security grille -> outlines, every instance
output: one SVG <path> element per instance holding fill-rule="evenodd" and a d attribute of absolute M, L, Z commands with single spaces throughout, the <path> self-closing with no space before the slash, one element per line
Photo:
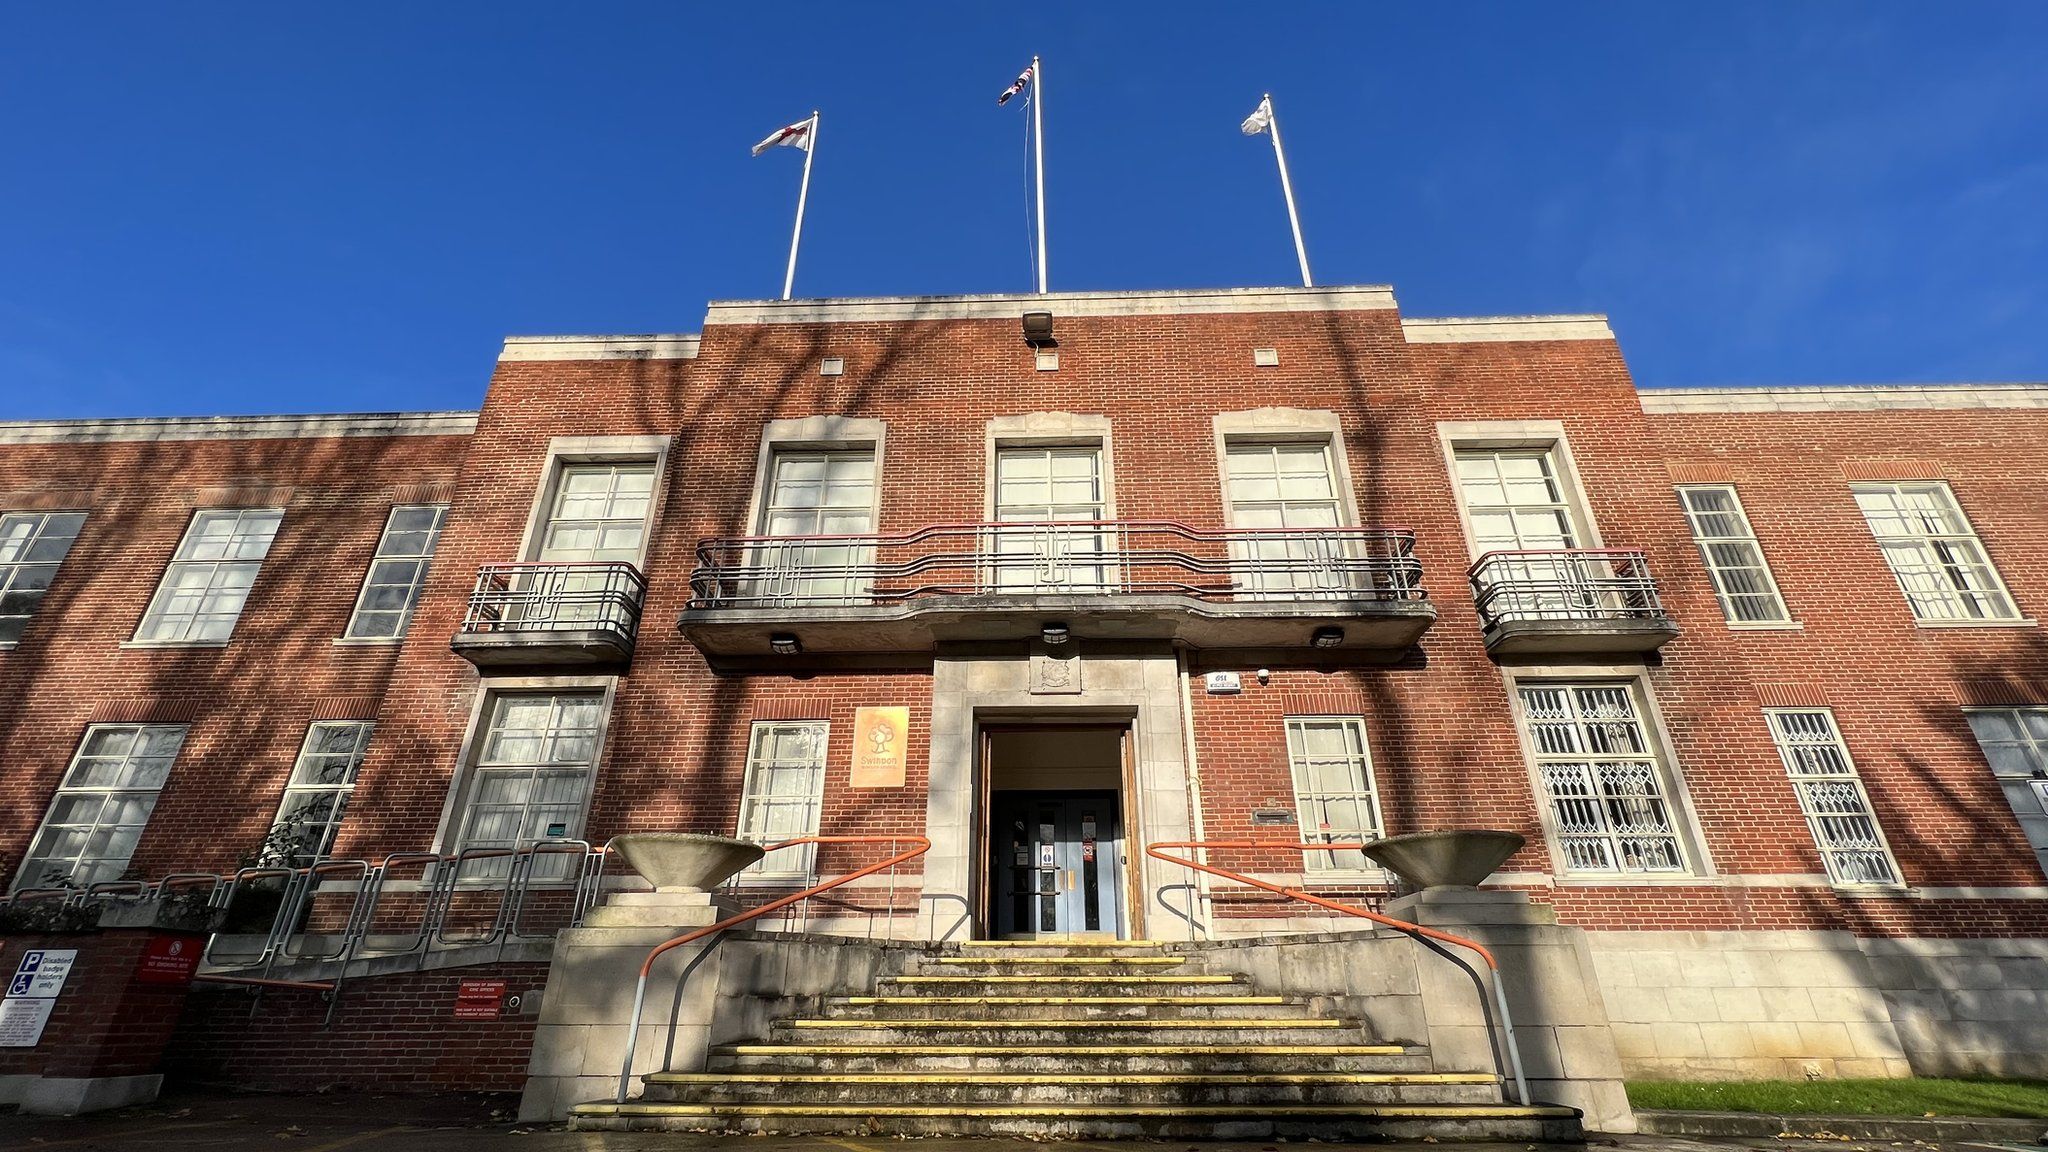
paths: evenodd
<path fill-rule="evenodd" d="M 1829 709 L 1776 709 L 1767 711 L 1774 740 L 1799 798 L 1801 807 L 1832 882 L 1843 885 L 1897 885 L 1900 873 L 1856 770 Z"/>
<path fill-rule="evenodd" d="M 1519 690 L 1524 719 L 1550 806 L 1556 835 L 1570 872 L 1681 873 L 1688 867 L 1670 809 L 1665 778 L 1639 716 L 1632 688 L 1625 684 L 1540 684 L 1523 684 Z"/>

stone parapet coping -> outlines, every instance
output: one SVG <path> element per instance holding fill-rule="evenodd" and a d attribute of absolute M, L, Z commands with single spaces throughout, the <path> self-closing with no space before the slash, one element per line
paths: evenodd
<path fill-rule="evenodd" d="M 2048 409 L 2048 384 L 2034 383 L 1831 386 L 1663 388 L 1639 388 L 1642 409 L 1649 414 L 1736 413 L 2022 408 Z"/>
<path fill-rule="evenodd" d="M 0 422 L 0 445 L 107 443 L 111 442 L 454 435 L 470 435 L 475 429 L 478 413 L 467 411 L 346 414 L 123 418 Z"/>

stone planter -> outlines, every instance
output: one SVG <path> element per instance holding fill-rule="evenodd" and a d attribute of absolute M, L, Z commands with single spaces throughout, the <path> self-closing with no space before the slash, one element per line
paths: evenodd
<path fill-rule="evenodd" d="M 762 858 L 765 849 L 758 844 L 717 836 L 686 833 L 639 833 L 616 836 L 611 842 L 630 866 L 660 891 L 707 891 Z"/>
<path fill-rule="evenodd" d="M 1401 877 L 1410 886 L 1421 889 L 1449 886 L 1474 887 L 1480 883 L 1526 843 L 1523 836 L 1509 831 L 1476 829 L 1423 832 L 1385 838 L 1363 845 L 1364 854 Z"/>

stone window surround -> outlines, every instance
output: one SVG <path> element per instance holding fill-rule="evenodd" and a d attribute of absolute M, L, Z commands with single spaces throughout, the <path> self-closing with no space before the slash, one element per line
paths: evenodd
<path fill-rule="evenodd" d="M 1099 450 L 1104 519 L 1116 519 L 1115 472 L 1110 419 L 1106 416 L 1055 412 L 1038 412 L 1022 415 L 995 417 L 986 422 L 984 438 L 984 521 L 994 522 L 998 497 L 996 478 L 997 456 L 1001 449 L 1011 447 L 1093 447 Z"/>
<path fill-rule="evenodd" d="M 1720 882 L 1685 774 L 1677 761 L 1674 745 L 1645 668 L 1640 665 L 1559 664 L 1502 666 L 1501 672 L 1533 802 L 1540 821 L 1556 887 L 1695 886 Z M 1568 871 L 1521 702 L 1519 689 L 1522 682 L 1604 682 L 1628 684 L 1640 709 L 1645 732 L 1661 770 L 1675 829 L 1689 866 L 1685 872 L 1659 875 L 1572 872 Z"/>
<path fill-rule="evenodd" d="M 1694 541 L 1722 609 L 1725 627 L 1732 631 L 1803 631 L 1803 626 L 1793 615 L 1789 602 L 1777 580 L 1768 555 L 1742 500 L 1738 485 L 1730 480 L 1680 482 L 1673 486 Z M 1748 534 L 1748 540 L 1755 548 L 1759 568 L 1784 614 L 1784 619 L 1773 621 L 1742 621 L 1732 615 L 1729 602 L 1721 595 L 1712 562 L 1708 557 L 1706 540 L 1698 535 L 1690 505 L 1685 501 L 1688 490 L 1725 489 Z"/>
<path fill-rule="evenodd" d="M 565 436 L 551 437 L 517 554 L 521 561 L 531 561 L 537 554 L 543 533 L 565 465 L 613 463 L 653 460 L 653 487 L 645 522 L 640 553 L 634 565 L 643 569 L 655 526 L 659 522 L 668 486 L 666 468 L 672 438 L 666 436 Z"/>
<path fill-rule="evenodd" d="M 591 783 L 584 796 L 579 821 L 587 834 L 588 813 L 602 779 L 618 676 L 554 676 L 486 677 L 480 681 L 459 746 L 458 755 L 430 850 L 443 856 L 450 853 L 461 822 L 462 804 L 475 778 L 473 770 L 490 704 L 497 696 L 526 693 L 577 691 L 593 691 L 601 695 L 599 727 L 591 762 Z M 418 890 L 425 886 L 421 881 L 387 884 L 387 890 Z"/>
<path fill-rule="evenodd" d="M 745 534 L 765 535 L 764 518 L 771 493 L 775 453 L 783 451 L 839 451 L 869 449 L 874 457 L 874 478 L 870 508 L 871 531 L 879 531 L 887 426 L 884 420 L 827 415 L 767 421 L 760 436 L 754 480 L 745 522 Z"/>
<path fill-rule="evenodd" d="M 1548 451 L 1562 487 L 1564 500 L 1581 535 L 1580 548 L 1595 549 L 1606 546 L 1585 494 L 1578 467 L 1562 421 L 1551 420 L 1510 420 L 1502 421 L 1440 421 L 1436 423 L 1452 500 L 1473 561 L 1480 555 L 1470 513 L 1460 484 L 1456 458 L 1461 449 L 1535 449 Z"/>
<path fill-rule="evenodd" d="M 1234 508 L 1228 492 L 1229 468 L 1228 453 L 1231 442 L 1287 442 L 1325 445 L 1329 449 L 1340 512 L 1346 526 L 1358 526 L 1361 522 L 1340 416 L 1334 411 L 1272 407 L 1219 413 L 1212 418 L 1212 435 L 1218 479 L 1218 493 L 1227 527 L 1237 527 Z"/>

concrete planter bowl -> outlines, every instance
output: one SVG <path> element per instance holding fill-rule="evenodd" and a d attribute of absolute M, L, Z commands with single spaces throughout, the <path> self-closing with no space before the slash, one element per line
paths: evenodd
<path fill-rule="evenodd" d="M 635 871 L 661 891 L 704 891 L 715 887 L 763 857 L 765 848 L 755 843 L 711 835 L 672 832 L 623 834 L 610 841 Z"/>
<path fill-rule="evenodd" d="M 1399 875 L 1407 883 L 1417 889 L 1451 886 L 1476 887 L 1525 844 L 1525 837 L 1511 831 L 1477 829 L 1422 832 L 1389 837 L 1363 845 L 1363 854 Z"/>

